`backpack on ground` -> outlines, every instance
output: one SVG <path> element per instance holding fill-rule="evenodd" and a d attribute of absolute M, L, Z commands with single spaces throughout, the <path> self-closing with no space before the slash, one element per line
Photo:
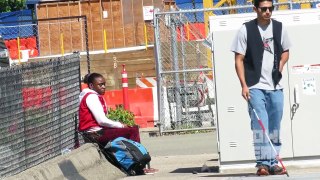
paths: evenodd
<path fill-rule="evenodd" d="M 143 170 L 147 164 L 151 161 L 151 158 L 148 152 L 145 147 L 141 144 L 132 140 L 121 137 L 118 137 L 112 141 L 107 144 L 104 148 L 108 156 L 108 160 L 114 165 L 120 169 L 124 171 L 129 175 L 133 176 L 134 175 L 139 175 L 144 174 Z"/>

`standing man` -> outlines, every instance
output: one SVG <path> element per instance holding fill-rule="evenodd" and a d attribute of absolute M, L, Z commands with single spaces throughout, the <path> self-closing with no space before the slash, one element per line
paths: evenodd
<path fill-rule="evenodd" d="M 235 67 L 242 89 L 242 95 L 245 100 L 250 102 L 261 119 L 268 134 L 275 148 L 279 153 L 281 146 L 280 137 L 280 126 L 283 113 L 283 88 L 281 80 L 282 76 L 281 73 L 289 57 L 289 49 L 291 45 L 286 31 L 281 22 L 271 19 L 272 12 L 274 8 L 272 0 L 254 0 L 254 10 L 257 14 L 257 18 L 246 23 L 241 27 L 232 45 L 231 49 L 235 54 Z M 249 113 L 251 120 L 251 128 L 253 132 L 254 147 L 256 160 L 257 175 L 275 175 L 280 174 L 284 171 L 278 164 L 275 153 L 272 149 L 270 144 L 265 136 L 251 107 L 249 105 Z"/>

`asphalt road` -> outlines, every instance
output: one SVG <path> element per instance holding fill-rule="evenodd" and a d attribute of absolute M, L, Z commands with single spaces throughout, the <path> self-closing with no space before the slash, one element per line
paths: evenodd
<path fill-rule="evenodd" d="M 213 132 L 203 133 L 190 134 L 176 135 L 170 135 L 151 137 L 146 133 L 141 133 L 141 141 L 143 145 L 147 148 L 152 156 L 163 156 L 184 155 L 188 155 L 211 154 L 217 154 L 217 144 L 216 133 L 214 130 Z"/>

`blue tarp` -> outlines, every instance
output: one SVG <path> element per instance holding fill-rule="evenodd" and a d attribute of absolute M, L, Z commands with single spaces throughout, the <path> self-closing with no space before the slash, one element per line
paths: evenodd
<path fill-rule="evenodd" d="M 203 9 L 203 0 L 176 0 L 176 3 L 179 9 L 185 10 L 194 9 Z M 194 13 L 186 13 L 185 15 L 191 23 L 192 22 L 204 22 L 204 12 L 196 12 Z M 221 15 L 224 14 L 223 11 L 219 10 L 213 12 L 217 15 Z M 213 0 L 214 5 L 215 4 L 219 2 L 219 0 Z M 191 2 L 193 3 L 190 3 Z"/>
<path fill-rule="evenodd" d="M 0 13 L 0 32 L 1 36 L 5 39 L 14 39 L 18 37 L 27 37 L 34 36 L 35 34 L 33 26 L 31 21 L 27 22 L 18 22 L 21 21 L 28 20 L 32 20 L 32 11 L 30 10 L 20 10 L 22 11 L 8 12 L 4 13 Z M 9 22 L 11 23 L 6 23 Z"/>
<path fill-rule="evenodd" d="M 193 0 L 177 0 L 175 1 L 177 5 L 179 4 L 192 3 L 193 3 Z"/>
<path fill-rule="evenodd" d="M 179 9 L 183 10 L 187 10 L 194 9 L 194 5 L 191 3 L 182 3 L 184 4 L 180 4 L 178 5 Z M 184 13 L 185 17 L 187 18 L 189 22 L 196 22 L 195 15 L 194 13 Z"/>
<path fill-rule="evenodd" d="M 26 3 L 27 5 L 32 4 L 36 4 L 41 0 L 26 0 Z"/>

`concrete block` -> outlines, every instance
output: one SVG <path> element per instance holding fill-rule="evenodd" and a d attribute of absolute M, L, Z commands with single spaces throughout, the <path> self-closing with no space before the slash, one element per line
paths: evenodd
<path fill-rule="evenodd" d="M 67 179 L 76 179 L 80 180 L 89 179 L 117 179 L 122 178 L 127 176 L 121 171 L 115 167 L 106 160 L 102 153 L 99 153 L 97 147 L 93 144 L 83 144 L 80 148 L 73 150 L 69 153 L 59 156 L 24 171 L 16 175 L 5 178 L 8 180 L 44 180 Z"/>

